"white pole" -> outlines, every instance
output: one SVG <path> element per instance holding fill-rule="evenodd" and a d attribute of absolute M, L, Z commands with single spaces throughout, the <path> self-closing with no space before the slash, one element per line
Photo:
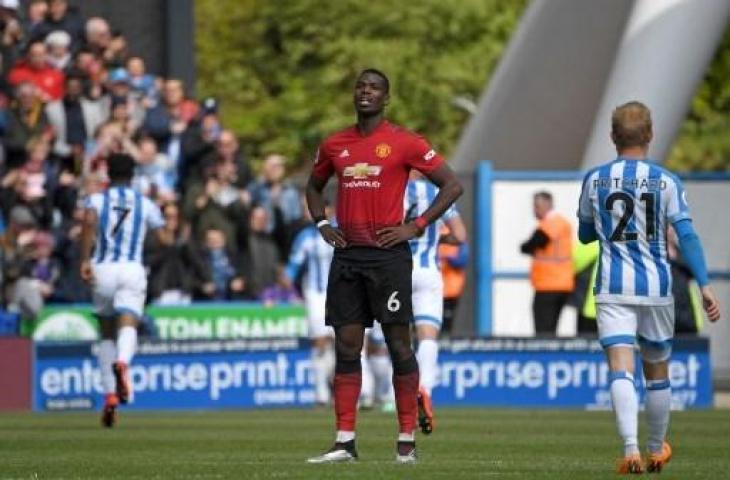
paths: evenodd
<path fill-rule="evenodd" d="M 638 100 L 644 103 L 651 109 L 654 123 L 654 138 L 649 154 L 652 159 L 663 162 L 684 119 L 696 89 L 706 70 L 730 18 L 730 0 L 637 0 L 628 24 L 605 91 L 583 159 L 582 166 L 588 168 L 613 159 L 617 153 L 610 139 L 610 114 L 615 107 L 631 100 Z"/>

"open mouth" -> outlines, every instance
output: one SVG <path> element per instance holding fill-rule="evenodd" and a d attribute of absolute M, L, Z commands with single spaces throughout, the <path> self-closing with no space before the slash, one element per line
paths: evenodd
<path fill-rule="evenodd" d="M 359 99 L 358 100 L 358 105 L 363 107 L 367 107 L 372 105 L 373 103 L 370 99 L 366 98 L 361 98 Z"/>

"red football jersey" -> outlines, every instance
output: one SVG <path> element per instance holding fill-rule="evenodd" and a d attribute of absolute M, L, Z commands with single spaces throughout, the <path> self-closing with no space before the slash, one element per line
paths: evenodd
<path fill-rule="evenodd" d="M 443 165 L 443 158 L 433 150 L 425 139 L 396 125 L 383 120 L 370 135 L 363 136 L 355 126 L 333 134 L 320 145 L 313 169 L 313 176 L 326 181 L 335 172 L 339 181 L 337 201 L 337 222 L 349 245 L 364 246 L 376 246 L 376 232 L 383 228 L 402 224 L 404 217 L 404 194 L 410 171 L 413 167 L 426 175 Z"/>

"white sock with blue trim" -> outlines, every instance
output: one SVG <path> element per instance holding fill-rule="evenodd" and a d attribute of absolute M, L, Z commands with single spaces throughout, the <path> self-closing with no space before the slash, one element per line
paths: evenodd
<path fill-rule="evenodd" d="M 436 382 L 438 351 L 438 344 L 437 340 L 428 338 L 420 340 L 416 354 L 419 367 L 420 377 L 420 384 L 430 396 Z"/>
<path fill-rule="evenodd" d="M 135 353 L 137 344 L 137 331 L 135 327 L 129 326 L 123 326 L 118 330 L 117 341 L 117 349 L 118 353 L 117 357 L 117 361 L 122 362 L 129 365 Z"/>
<path fill-rule="evenodd" d="M 646 384 L 646 398 L 645 405 L 648 430 L 648 450 L 652 453 L 657 453 L 661 452 L 663 442 L 665 438 L 669 422 L 671 402 L 671 389 L 669 379 L 663 379 L 659 380 L 647 380 Z"/>
<path fill-rule="evenodd" d="M 326 404 L 331 400 L 330 381 L 334 372 L 335 358 L 334 348 L 328 345 L 321 349 L 316 348 L 312 349 L 312 363 L 315 375 L 315 398 L 317 403 Z"/>
<path fill-rule="evenodd" d="M 375 393 L 376 399 L 382 402 L 394 402 L 394 393 L 392 383 L 393 370 L 390 358 L 387 353 L 379 354 L 370 354 L 369 359 L 371 368 L 375 381 Z"/>
<path fill-rule="evenodd" d="M 611 382 L 610 387 L 611 397 L 616 418 L 619 434 L 622 438 L 624 442 L 624 455 L 628 455 L 639 454 L 638 441 L 638 399 L 633 376 L 630 372 L 619 371 L 621 372 L 610 372 L 609 377 Z"/>
<path fill-rule="evenodd" d="M 361 383 L 360 406 L 366 408 L 370 408 L 373 406 L 375 395 L 375 382 L 368 357 L 364 351 L 361 354 Z"/>
<path fill-rule="evenodd" d="M 115 380 L 112 368 L 116 355 L 116 346 L 113 340 L 109 339 L 102 339 L 98 348 L 97 356 L 101 377 L 104 394 L 110 394 L 115 392 Z"/>

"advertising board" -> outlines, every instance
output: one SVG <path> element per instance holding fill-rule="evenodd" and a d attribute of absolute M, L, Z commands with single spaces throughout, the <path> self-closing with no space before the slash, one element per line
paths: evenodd
<path fill-rule="evenodd" d="M 308 346 L 297 338 L 228 341 L 142 342 L 131 369 L 131 379 L 136 395 L 130 409 L 190 409 L 291 407 L 311 405 L 314 400 L 313 377 Z M 574 408 L 603 409 L 610 408 L 608 369 L 598 342 L 590 340 L 482 339 L 444 342 L 439 361 L 440 372 L 438 384 L 433 393 L 435 403 L 440 406 L 501 406 L 539 408 Z M 95 358 L 95 343 L 56 344 L 37 343 L 36 347 L 34 381 L 34 410 L 82 409 L 99 408 L 102 397 L 101 381 Z M 712 407 L 711 369 L 706 339 L 677 342 L 669 369 L 674 409 Z M 637 375 L 640 393 L 642 375 Z"/>

